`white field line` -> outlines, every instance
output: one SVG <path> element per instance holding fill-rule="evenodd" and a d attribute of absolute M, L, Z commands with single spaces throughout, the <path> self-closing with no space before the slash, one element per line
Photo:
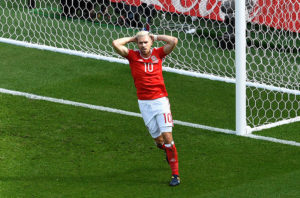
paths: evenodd
<path fill-rule="evenodd" d="M 48 97 L 22 92 L 0 88 L 0 93 L 1 93 L 18 96 L 22 96 L 30 99 L 46 101 L 62 104 L 70 105 L 75 106 L 86 108 L 114 113 L 130 116 L 138 117 L 142 117 L 140 113 L 131 112 L 112 108 L 107 107 L 88 104 L 61 99 L 54 98 Z M 174 119 L 174 124 L 190 127 L 202 129 L 224 133 L 229 134 L 236 134 L 236 132 L 232 130 L 226 129 L 217 128 L 203 125 L 175 120 Z M 278 143 L 296 146 L 300 147 L 300 143 L 292 141 L 282 140 L 274 138 L 259 136 L 251 134 L 243 135 L 243 137 L 245 137 L 262 140 Z"/>
<path fill-rule="evenodd" d="M 299 142 L 284 140 L 279 139 L 270 137 L 260 136 L 252 134 L 247 134 L 242 136 L 247 137 L 255 139 L 263 140 L 277 143 L 291 145 L 300 147 L 300 143 Z"/>

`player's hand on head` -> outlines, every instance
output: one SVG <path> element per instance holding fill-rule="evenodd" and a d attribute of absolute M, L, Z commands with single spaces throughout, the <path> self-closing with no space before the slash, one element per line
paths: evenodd
<path fill-rule="evenodd" d="M 155 35 L 151 33 L 149 35 L 153 42 L 156 41 L 157 35 Z"/>
<path fill-rule="evenodd" d="M 151 33 L 149 33 L 149 35 L 152 40 L 153 42 L 154 40 L 154 35 Z"/>

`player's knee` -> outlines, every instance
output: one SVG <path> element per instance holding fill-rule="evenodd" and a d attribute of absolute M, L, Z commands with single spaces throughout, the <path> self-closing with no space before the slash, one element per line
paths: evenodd
<path fill-rule="evenodd" d="M 166 132 L 162 133 L 163 135 L 164 143 L 167 144 L 171 144 L 173 141 L 172 133 L 170 132 Z"/>

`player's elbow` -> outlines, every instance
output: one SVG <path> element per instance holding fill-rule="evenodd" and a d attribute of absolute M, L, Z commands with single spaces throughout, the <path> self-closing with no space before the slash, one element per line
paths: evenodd
<path fill-rule="evenodd" d="M 117 48 L 118 44 L 118 42 L 119 41 L 115 40 L 112 42 L 112 46 L 115 48 Z"/>
<path fill-rule="evenodd" d="M 173 37 L 173 42 L 175 47 L 176 46 L 178 42 L 178 39 L 175 37 Z"/>

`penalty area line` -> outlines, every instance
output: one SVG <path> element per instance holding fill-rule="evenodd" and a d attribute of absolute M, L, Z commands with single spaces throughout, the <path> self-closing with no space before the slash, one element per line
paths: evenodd
<path fill-rule="evenodd" d="M 39 100 L 62 104 L 80 107 L 96 110 L 114 113 L 119 114 L 136 117 L 142 118 L 142 115 L 139 113 L 132 112 L 113 108 L 95 105 L 88 104 L 79 102 L 69 101 L 71 100 L 60 99 L 49 97 L 37 95 L 29 93 L 11 90 L 0 88 L 0 93 L 2 93 L 17 96 L 22 96 L 31 99 L 35 100 Z M 205 130 L 219 132 L 229 134 L 237 134 L 233 130 L 217 128 L 198 124 L 192 123 L 176 120 L 174 120 L 174 124 L 195 128 L 203 129 Z M 247 137 L 249 138 L 256 139 L 273 142 L 282 144 L 286 144 L 300 147 L 300 143 L 292 141 L 283 140 L 279 139 L 260 136 L 258 136 L 250 134 L 251 135 L 245 135 L 241 137 Z"/>

